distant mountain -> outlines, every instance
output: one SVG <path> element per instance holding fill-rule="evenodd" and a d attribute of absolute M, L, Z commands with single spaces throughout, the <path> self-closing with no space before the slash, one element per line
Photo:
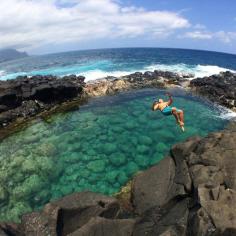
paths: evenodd
<path fill-rule="evenodd" d="M 0 51 L 0 63 L 5 61 L 12 60 L 20 58 L 26 57 L 29 55 L 25 52 L 20 52 L 14 49 L 3 49 L 1 50 Z"/>

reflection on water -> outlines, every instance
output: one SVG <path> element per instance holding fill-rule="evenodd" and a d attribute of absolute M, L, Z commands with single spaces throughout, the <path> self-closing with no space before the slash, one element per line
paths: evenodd
<path fill-rule="evenodd" d="M 150 108 L 153 100 L 154 92 L 150 91 L 135 93 L 97 99 L 78 110 L 64 114 L 55 115 L 46 121 L 36 122 L 29 127 L 9 137 L 0 143 L 0 159 L 1 163 L 0 170 L 0 201 L 1 205 L 0 214 L 0 220 L 18 220 L 20 214 L 40 208 L 44 204 L 52 200 L 73 192 L 87 190 L 104 193 L 110 195 L 116 192 L 138 171 L 147 168 L 162 159 L 169 149 L 171 145 L 195 134 L 203 136 L 212 131 L 222 129 L 226 122 L 218 117 L 218 111 L 209 106 L 189 97 L 176 97 L 174 105 L 185 110 L 186 133 L 182 133 L 180 129 L 176 124 L 173 117 L 166 117 L 158 112 L 152 112 Z M 155 96 L 164 95 L 159 91 L 155 91 Z"/>

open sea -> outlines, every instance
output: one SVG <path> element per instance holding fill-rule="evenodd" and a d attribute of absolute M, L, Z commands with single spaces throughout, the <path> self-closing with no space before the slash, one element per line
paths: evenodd
<path fill-rule="evenodd" d="M 215 52 L 194 50 L 155 48 L 123 48 L 119 49 L 106 49 L 92 50 L 76 51 L 53 54 L 37 56 L 33 56 L 3 63 L 0 63 L 0 80 L 13 79 L 20 75 L 53 75 L 62 76 L 71 74 L 82 75 L 86 76 L 86 81 L 104 77 L 109 75 L 112 76 L 122 76 L 133 72 L 140 71 L 166 70 L 176 72 L 186 72 L 193 73 L 195 77 L 201 77 L 219 73 L 219 72 L 229 70 L 236 71 L 236 55 Z"/>

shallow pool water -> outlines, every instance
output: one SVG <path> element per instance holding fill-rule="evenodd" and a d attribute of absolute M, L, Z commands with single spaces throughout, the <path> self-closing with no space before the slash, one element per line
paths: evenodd
<path fill-rule="evenodd" d="M 164 116 L 159 112 L 154 112 L 150 109 L 154 97 L 163 96 L 163 91 L 153 90 L 147 90 L 129 93 L 125 93 L 116 96 L 94 99 L 78 110 L 55 115 L 45 121 L 39 120 L 35 121 L 27 128 L 3 140 L 0 144 L 0 207 L 0 220 L 12 220 L 17 221 L 22 213 L 38 209 L 44 204 L 52 200 L 73 192 L 89 190 L 110 195 L 116 193 L 136 172 L 147 168 L 161 160 L 167 153 L 171 145 L 195 134 L 203 136 L 212 131 L 222 129 L 227 122 L 219 117 L 220 112 L 212 106 L 190 96 L 179 96 L 174 98 L 174 105 L 185 110 L 186 133 L 182 132 L 175 122 L 174 118 Z"/>

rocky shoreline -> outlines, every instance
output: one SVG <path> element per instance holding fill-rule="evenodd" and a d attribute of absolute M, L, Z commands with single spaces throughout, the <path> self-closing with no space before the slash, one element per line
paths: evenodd
<path fill-rule="evenodd" d="M 135 176 L 130 186 L 130 190 L 122 202 L 122 193 L 119 199 L 90 192 L 75 193 L 47 204 L 42 211 L 23 215 L 21 224 L 0 224 L 0 235 L 38 235 L 42 236 L 53 235 L 87 236 L 91 235 L 104 236 L 108 235 L 116 236 L 171 235 L 185 235 L 189 236 L 196 235 L 220 235 L 231 236 L 236 235 L 236 176 L 235 172 L 236 164 L 235 153 L 236 133 L 236 126 L 233 122 L 230 127 L 221 132 L 213 133 L 204 138 L 194 137 L 172 147 L 168 156 L 158 164 Z"/>
<path fill-rule="evenodd" d="M 236 129 L 235 122 L 229 128 L 221 132 L 214 133 L 205 138 L 193 137 L 183 143 L 175 145 L 171 150 L 169 155 L 158 164 L 136 176 L 132 181 L 131 185 L 116 198 L 88 192 L 76 193 L 47 204 L 42 211 L 30 213 L 22 216 L 21 224 L 5 223 L 0 224 L 0 235 L 79 235 L 132 235 L 136 236 L 147 235 L 207 235 L 236 235 L 236 177 L 235 173 L 236 163 L 235 157 Z M 68 106 L 73 102 L 78 105 L 91 97 L 98 96 L 111 95 L 124 91 L 145 88 L 166 88 L 181 87 L 201 95 L 217 103 L 234 110 L 236 105 L 236 75 L 229 72 L 222 73 L 218 75 L 188 81 L 193 76 L 189 74 L 183 75 L 169 72 L 153 71 L 155 72 L 136 73 L 120 78 L 108 78 L 86 83 L 82 76 L 67 76 L 60 79 L 52 76 L 19 77 L 15 80 L 0 82 L 0 133 L 8 132 L 10 126 L 18 122 L 23 123 L 30 117 L 35 117 L 49 111 L 54 112 L 55 107 Z"/>
<path fill-rule="evenodd" d="M 156 87 L 157 88 L 161 88 L 179 85 L 192 75 L 191 74 L 181 75 L 175 73 L 156 71 L 154 72 L 136 73 L 120 78 L 110 77 L 86 83 L 84 81 L 86 77 L 72 75 L 59 78 L 52 76 L 35 76 L 31 77 L 23 76 L 18 77 L 14 80 L 0 81 L 0 127 L 6 127 L 15 122 L 16 123 L 20 121 L 22 123 L 30 117 L 34 117 L 38 114 L 51 110 L 64 102 L 70 102 L 76 100 L 78 104 L 90 97 L 98 96 L 111 95 L 119 92 L 133 89 L 150 88 Z"/>
<path fill-rule="evenodd" d="M 73 75 L 58 78 L 54 76 L 35 76 L 31 77 L 23 76 L 19 76 L 14 80 L 0 81 L 0 129 L 13 124 L 24 123 L 29 117 L 33 117 L 46 111 L 55 110 L 54 108 L 59 106 L 63 103 L 68 103 L 75 101 L 79 105 L 91 97 L 99 96 L 112 95 L 124 91 L 146 88 L 171 88 L 180 87 L 193 93 L 198 94 L 207 98 L 234 111 L 236 110 L 236 74 L 229 72 L 223 72 L 218 75 L 190 80 L 194 76 L 191 74 L 181 74 L 170 72 L 157 71 L 148 71 L 144 73 L 138 72 L 118 78 L 114 77 L 109 77 L 85 83 L 85 77 Z"/>
<path fill-rule="evenodd" d="M 216 103 L 236 111 L 236 74 L 229 72 L 223 72 L 218 75 L 190 80 L 193 76 L 192 74 L 180 74 L 171 72 L 155 71 L 148 71 L 144 73 L 138 72 L 118 78 L 114 77 L 109 77 L 85 83 L 83 76 L 77 76 L 73 75 L 60 78 L 53 76 L 32 76 L 34 77 L 20 76 L 14 80 L 0 81 L 0 129 L 8 126 L 25 122 L 30 118 L 46 112 L 53 113 L 62 103 L 72 105 L 69 103 L 75 101 L 79 105 L 91 97 L 99 96 L 112 95 L 124 91 L 147 88 L 165 88 L 165 89 L 178 87 L 203 96 Z"/>
<path fill-rule="evenodd" d="M 30 78 L 25 76 L 23 77 L 18 77 L 14 80 L 0 81 L 0 127 L 5 127 L 20 118 L 25 119 L 34 116 L 39 113 L 43 111 L 48 110 L 57 105 L 65 101 L 71 100 L 78 97 L 80 98 L 82 94 L 83 90 L 84 82 L 84 77 L 70 76 L 66 76 L 60 79 L 56 77 L 52 76 L 34 76 Z"/>

